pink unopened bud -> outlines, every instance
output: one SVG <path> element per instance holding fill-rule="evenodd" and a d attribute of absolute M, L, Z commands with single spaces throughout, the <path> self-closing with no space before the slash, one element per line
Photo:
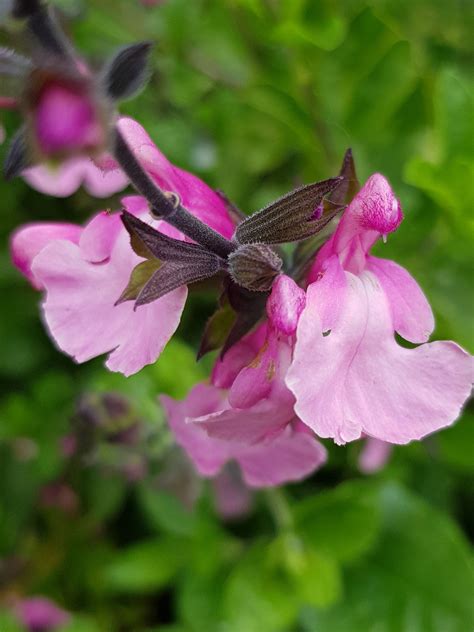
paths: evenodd
<path fill-rule="evenodd" d="M 271 294 L 267 302 L 267 313 L 272 325 L 282 333 L 286 335 L 292 335 L 296 330 L 299 317 L 305 306 L 305 292 L 289 277 L 285 275 L 280 275 L 274 282 Z"/>
<path fill-rule="evenodd" d="M 33 112 L 33 130 L 36 142 L 41 153 L 49 157 L 79 153 L 83 151 L 90 152 L 98 149 L 104 145 L 104 132 L 100 122 L 96 106 L 89 94 L 80 84 L 74 85 L 69 85 L 55 81 L 49 81 L 44 84 L 35 100 Z"/>

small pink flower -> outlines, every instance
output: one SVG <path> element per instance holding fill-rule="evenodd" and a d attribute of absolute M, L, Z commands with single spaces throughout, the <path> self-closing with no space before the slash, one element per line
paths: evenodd
<path fill-rule="evenodd" d="M 211 477 L 216 475 L 227 461 L 234 460 L 240 465 L 244 481 L 251 487 L 265 487 L 302 479 L 320 467 L 326 460 L 325 449 L 305 426 L 299 422 L 294 413 L 294 397 L 283 382 L 291 359 L 293 341 L 291 333 L 296 314 L 301 307 L 301 295 L 305 293 L 290 280 L 283 279 L 275 284 L 268 312 L 278 317 L 270 318 L 269 323 L 235 345 L 215 367 L 212 385 L 197 385 L 183 402 L 176 402 L 166 396 L 161 399 L 177 441 L 188 453 L 201 475 Z M 280 303 L 279 296 L 285 296 L 285 303 Z"/>
<path fill-rule="evenodd" d="M 69 158 L 54 166 L 43 164 L 25 170 L 22 175 L 29 185 L 43 193 L 59 197 L 66 197 L 71 195 L 83 184 L 85 188 L 92 196 L 100 198 L 109 196 L 127 187 L 128 179 L 118 166 L 106 153 L 105 154 L 94 160 L 85 156 Z M 0 97 L 0 109 L 14 109 L 19 106 L 15 99 Z M 0 145 L 4 140 L 4 129 L 0 124 Z"/>
<path fill-rule="evenodd" d="M 187 288 L 183 286 L 157 300 L 136 310 L 130 301 L 114 306 L 128 283 L 132 270 L 142 261 L 131 248 L 129 236 L 118 215 L 102 212 L 95 216 L 84 228 L 70 224 L 54 224 L 40 223 L 27 225 L 17 230 L 11 238 L 12 261 L 37 289 L 45 289 L 44 318 L 50 332 L 60 349 L 80 363 L 110 351 L 106 365 L 111 370 L 130 375 L 156 360 L 178 326 L 187 295 Z M 233 225 L 222 199 L 195 176 L 173 166 L 153 144 L 141 127 L 129 119 L 121 121 L 129 143 L 135 143 L 134 149 L 145 162 L 151 174 L 165 190 L 176 192 L 190 211 L 227 236 L 233 233 Z M 181 234 L 162 221 L 151 220 L 145 200 L 137 195 L 123 199 L 126 209 L 169 236 L 184 239 Z"/>
<path fill-rule="evenodd" d="M 16 612 L 19 622 L 30 632 L 53 632 L 59 628 L 68 624 L 70 616 L 66 611 L 61 609 L 52 601 L 44 597 L 31 597 L 20 601 L 16 606 Z"/>
<path fill-rule="evenodd" d="M 424 294 L 409 273 L 395 263 L 370 256 L 368 251 L 377 239 L 395 230 L 403 218 L 400 206 L 385 178 L 376 173 L 367 182 L 348 207 L 334 235 L 320 250 L 310 275 L 305 307 L 299 321 L 293 361 L 285 381 L 296 397 L 295 412 L 320 437 L 330 437 L 341 444 L 361 437 L 362 433 L 384 441 L 401 444 L 420 438 L 454 422 L 471 391 L 473 368 L 471 356 L 453 342 L 435 342 L 408 349 L 398 346 L 394 336 L 396 332 L 412 343 L 425 343 L 434 328 L 433 315 Z"/>

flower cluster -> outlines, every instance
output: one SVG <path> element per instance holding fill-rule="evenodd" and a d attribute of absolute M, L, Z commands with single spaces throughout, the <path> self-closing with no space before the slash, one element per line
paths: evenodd
<path fill-rule="evenodd" d="M 105 169 L 121 167 L 140 195 L 124 197 L 122 213 L 100 212 L 84 226 L 39 223 L 20 228 L 12 237 L 12 261 L 36 288 L 44 292 L 43 312 L 46 324 L 58 347 L 80 363 L 108 352 L 107 368 L 130 375 L 156 360 L 178 326 L 187 296 L 187 286 L 207 279 L 220 291 L 219 307 L 205 329 L 199 354 L 221 350 L 209 382 L 195 386 L 183 402 L 161 397 L 171 430 L 203 476 L 214 477 L 229 459 L 238 462 L 246 484 L 256 487 L 276 485 L 308 476 L 325 462 L 327 452 L 318 439 L 326 438 L 340 444 L 368 437 L 377 454 L 361 467 L 370 470 L 388 453 L 386 443 L 405 444 L 454 423 L 471 391 L 473 372 L 472 357 L 454 342 L 427 342 L 435 326 L 432 311 L 421 289 L 408 272 L 395 263 L 370 255 L 373 244 L 396 230 L 403 218 L 400 203 L 384 176 L 374 173 L 360 189 L 350 150 L 337 177 L 302 187 L 248 217 L 198 178 L 170 164 L 135 120 L 119 119 L 107 131 L 112 157 Z M 108 94 L 123 93 L 130 80 L 124 70 L 131 58 L 126 52 L 126 65 L 120 55 L 106 70 Z M 49 121 L 48 106 L 56 95 L 45 103 L 36 97 L 34 117 Z M 279 245 L 300 242 L 290 258 Z M 411 348 L 398 344 L 397 335 L 412 344 Z M 75 139 L 75 148 L 83 152 L 85 144 Z M 95 84 L 88 77 L 88 99 Z"/>
<path fill-rule="evenodd" d="M 453 342 L 426 343 L 434 327 L 433 315 L 424 295 L 412 277 L 396 263 L 372 257 L 368 250 L 377 239 L 396 230 L 402 219 L 401 207 L 384 176 L 374 174 L 346 208 L 334 233 L 317 253 L 299 286 L 288 274 L 277 274 L 266 302 L 266 316 L 255 329 L 237 341 L 215 365 L 210 384 L 197 385 L 183 402 L 161 397 L 172 430 L 203 476 L 214 476 L 228 459 L 237 460 L 247 483 L 252 486 L 273 485 L 302 478 L 324 463 L 326 451 L 315 437 L 330 437 L 340 444 L 367 436 L 391 443 L 406 443 L 453 423 L 470 391 L 472 372 L 471 357 Z M 129 301 L 115 306 L 135 267 L 148 265 L 131 249 L 128 234 L 118 215 L 102 212 L 83 228 L 72 225 L 35 224 L 19 229 L 12 238 L 13 261 L 38 289 L 45 290 L 44 313 L 49 330 L 59 346 L 80 362 L 109 351 L 108 368 L 130 374 L 155 360 L 177 327 L 186 298 L 186 287 L 175 289 L 156 300 L 135 309 Z M 121 121 L 120 128 L 145 168 L 160 186 L 177 194 L 190 211 L 228 238 L 234 231 L 234 222 L 222 199 L 197 178 L 172 166 L 154 146 L 140 125 L 128 119 Z M 163 222 L 150 217 L 145 199 L 136 196 L 123 199 L 126 210 L 167 236 L 182 240 L 183 236 Z M 396 343 L 395 333 L 420 346 L 409 350 Z"/>

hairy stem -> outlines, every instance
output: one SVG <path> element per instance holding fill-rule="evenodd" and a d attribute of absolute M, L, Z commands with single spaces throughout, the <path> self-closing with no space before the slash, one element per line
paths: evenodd
<path fill-rule="evenodd" d="M 13 5 L 13 15 L 20 18 L 26 18 L 27 28 L 31 35 L 45 53 L 59 58 L 70 65 L 75 68 L 77 62 L 75 52 L 69 41 L 62 31 L 55 18 L 52 11 L 45 2 L 38 0 L 16 0 Z"/>
<path fill-rule="evenodd" d="M 194 241 L 204 246 L 221 257 L 226 258 L 235 248 L 234 244 L 195 217 L 180 204 L 175 204 L 152 180 L 142 167 L 117 127 L 114 131 L 113 149 L 115 158 L 138 192 L 146 198 L 154 213 L 162 219 L 179 230 Z"/>

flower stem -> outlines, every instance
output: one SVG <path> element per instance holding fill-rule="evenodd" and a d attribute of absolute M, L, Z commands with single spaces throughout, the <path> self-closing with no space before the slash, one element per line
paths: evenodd
<path fill-rule="evenodd" d="M 32 36 L 46 53 L 54 56 L 62 60 L 72 68 L 76 69 L 76 56 L 72 46 L 55 19 L 51 10 L 43 0 L 14 0 L 12 12 L 15 17 L 20 18 L 26 18 L 26 22 L 28 30 Z"/>
<path fill-rule="evenodd" d="M 264 492 L 268 507 L 273 518 L 278 531 L 286 532 L 294 530 L 294 521 L 290 506 L 286 497 L 281 488 L 269 488 Z"/>
<path fill-rule="evenodd" d="M 204 246 L 221 257 L 226 258 L 235 248 L 234 244 L 195 217 L 180 204 L 175 204 L 152 180 L 143 168 L 118 129 L 114 129 L 114 156 L 138 192 L 146 198 L 155 214 L 196 242 Z"/>

